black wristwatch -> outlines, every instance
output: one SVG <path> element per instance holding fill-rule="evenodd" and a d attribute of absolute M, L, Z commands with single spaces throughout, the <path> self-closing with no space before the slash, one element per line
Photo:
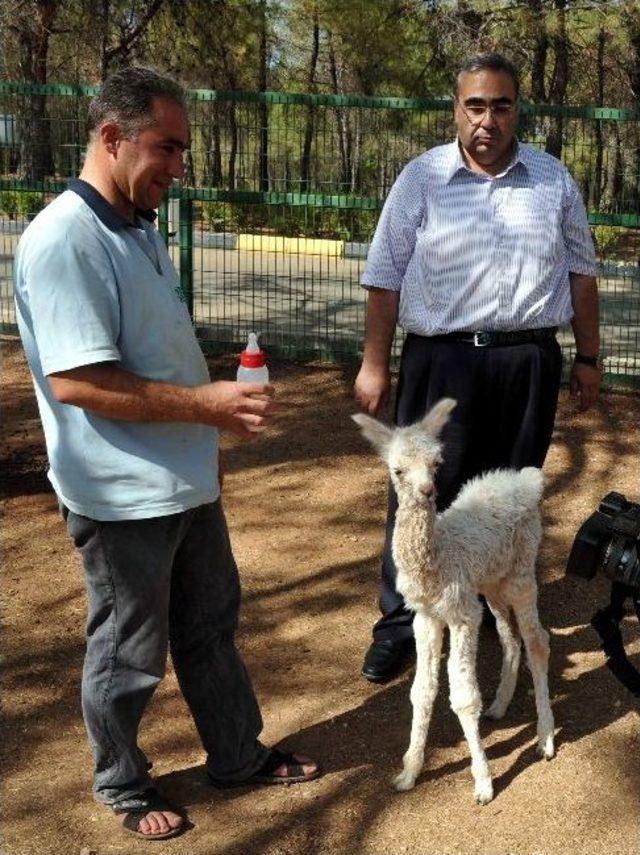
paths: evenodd
<path fill-rule="evenodd" d="M 591 356 L 582 354 L 578 352 L 575 354 L 574 361 L 578 363 L 584 364 L 594 368 L 598 368 L 599 366 L 598 356 Z"/>

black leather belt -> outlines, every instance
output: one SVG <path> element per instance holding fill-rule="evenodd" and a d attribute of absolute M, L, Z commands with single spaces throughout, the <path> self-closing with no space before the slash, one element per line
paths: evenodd
<path fill-rule="evenodd" d="M 515 345 L 538 342 L 553 339 L 557 331 L 557 327 L 548 327 L 517 331 L 463 331 L 425 337 L 428 341 L 459 342 L 465 343 L 480 347 L 489 347 Z"/>

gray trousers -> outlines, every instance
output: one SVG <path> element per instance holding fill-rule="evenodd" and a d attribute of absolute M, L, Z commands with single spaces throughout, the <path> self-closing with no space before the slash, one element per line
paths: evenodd
<path fill-rule="evenodd" d="M 181 690 L 191 712 L 207 756 L 206 767 L 212 779 L 225 782 L 244 779 L 260 767 L 269 752 L 257 739 L 262 727 L 261 715 L 248 674 L 234 644 L 240 600 L 240 585 L 221 501 L 169 516 L 130 521 L 102 522 L 62 509 L 68 531 L 83 558 L 88 596 L 87 646 L 82 679 L 82 709 L 95 760 L 94 793 L 96 800 L 111 804 L 139 793 L 151 785 L 147 760 L 137 744 L 138 727 L 145 708 L 165 672 L 167 652 L 169 647 Z"/>

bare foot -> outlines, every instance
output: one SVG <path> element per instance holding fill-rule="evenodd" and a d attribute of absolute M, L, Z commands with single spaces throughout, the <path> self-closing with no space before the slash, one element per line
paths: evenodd
<path fill-rule="evenodd" d="M 316 776 L 319 770 L 319 766 L 310 758 L 302 754 L 296 752 L 292 754 L 293 760 L 301 766 L 305 777 L 311 779 Z M 290 766 L 285 762 L 284 762 L 274 770 L 272 774 L 277 777 L 286 778 L 289 774 Z"/>
<path fill-rule="evenodd" d="M 271 748 L 260 768 L 247 778 L 242 780 L 227 782 L 219 782 L 209 774 L 209 777 L 213 785 L 221 789 L 249 786 L 256 784 L 264 785 L 275 784 L 287 785 L 297 783 L 304 783 L 320 776 L 321 772 L 321 766 L 304 754 L 285 751 L 275 748 Z"/>
<path fill-rule="evenodd" d="M 179 828 L 183 825 L 184 819 L 180 815 L 170 811 L 151 811 L 140 819 L 137 826 L 137 831 L 146 836 L 153 836 L 166 833 Z M 126 817 L 130 815 L 126 813 L 118 815 L 119 821 L 124 824 Z"/>

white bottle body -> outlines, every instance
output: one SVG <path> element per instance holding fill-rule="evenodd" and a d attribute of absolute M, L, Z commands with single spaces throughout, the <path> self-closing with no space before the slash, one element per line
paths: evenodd
<path fill-rule="evenodd" d="M 269 382 L 269 374 L 267 366 L 265 365 L 258 368 L 249 368 L 239 365 L 237 372 L 237 382 L 256 383 L 265 384 Z"/>

